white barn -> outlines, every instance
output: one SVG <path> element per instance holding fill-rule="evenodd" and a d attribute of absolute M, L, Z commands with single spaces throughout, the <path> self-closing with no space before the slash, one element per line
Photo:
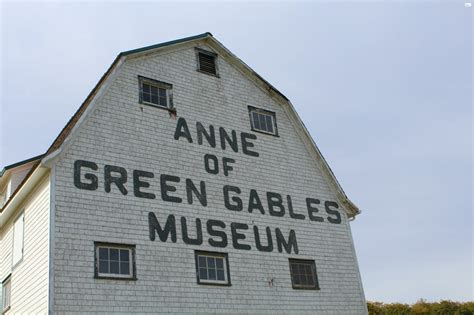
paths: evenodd
<path fill-rule="evenodd" d="M 2 284 L 2 310 L 7 314 L 38 313 L 135 313 L 296 314 L 367 314 L 365 299 L 349 223 L 360 211 L 347 197 L 288 99 L 228 50 L 209 33 L 120 53 L 96 86 L 44 155 L 5 167 L 0 174 L 1 209 L 0 216 L 0 280 Z"/>

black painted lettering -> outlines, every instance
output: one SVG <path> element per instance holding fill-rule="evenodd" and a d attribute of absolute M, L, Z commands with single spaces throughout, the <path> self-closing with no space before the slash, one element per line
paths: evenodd
<path fill-rule="evenodd" d="M 127 181 L 127 172 L 124 168 L 116 166 L 106 165 L 105 164 L 104 171 L 104 181 L 105 191 L 110 194 L 111 188 L 111 184 L 114 183 L 119 190 L 123 195 L 127 195 L 127 190 L 124 185 Z M 118 173 L 119 176 L 113 176 L 112 172 L 113 173 Z"/>
<path fill-rule="evenodd" d="M 188 233 L 186 218 L 185 217 L 181 217 L 181 222 L 182 236 L 184 243 L 188 244 L 189 245 L 201 245 L 203 241 L 202 233 L 201 220 L 198 218 L 196 218 L 196 238 L 191 238 Z"/>
<path fill-rule="evenodd" d="M 259 153 L 254 151 L 249 150 L 249 148 L 255 147 L 253 143 L 248 141 L 248 139 L 256 140 L 257 139 L 257 135 L 242 132 L 241 135 L 242 148 L 242 152 L 247 155 L 257 157 L 259 156 Z"/>
<path fill-rule="evenodd" d="M 258 227 L 257 226 L 253 226 L 255 238 L 256 247 L 259 251 L 266 252 L 272 252 L 273 250 L 273 245 L 271 232 L 270 227 L 266 227 L 267 243 L 267 245 L 265 246 L 261 244 L 260 236 Z"/>
<path fill-rule="evenodd" d="M 154 213 L 150 211 L 148 215 L 149 221 L 149 236 L 151 241 L 155 241 L 155 231 L 158 235 L 158 236 L 162 242 L 166 242 L 169 236 L 171 235 L 171 241 L 175 243 L 176 241 L 176 232 L 175 219 L 174 215 L 169 215 L 166 222 L 164 230 L 162 229 Z"/>
<path fill-rule="evenodd" d="M 239 188 L 235 186 L 225 185 L 223 188 L 224 199 L 225 207 L 230 210 L 238 211 L 242 211 L 243 209 L 243 205 L 242 201 L 239 197 L 235 196 L 232 197 L 233 204 L 230 203 L 229 196 L 229 192 L 234 192 L 238 194 L 242 193 L 241 192 L 240 188 Z"/>
<path fill-rule="evenodd" d="M 139 170 L 134 170 L 133 173 L 133 177 L 134 195 L 137 197 L 150 199 L 154 199 L 156 198 L 155 194 L 141 191 L 141 188 L 147 188 L 151 185 L 147 182 L 142 180 L 141 178 L 153 178 L 154 174 L 153 173 Z"/>
<path fill-rule="evenodd" d="M 229 171 L 233 170 L 233 168 L 230 164 L 229 166 L 230 163 L 235 163 L 235 160 L 231 158 L 223 157 L 223 167 L 224 175 L 228 177 Z"/>
<path fill-rule="evenodd" d="M 217 220 L 213 220 L 211 219 L 207 221 L 207 233 L 211 236 L 220 238 L 220 240 L 216 240 L 215 238 L 209 238 L 208 242 L 211 246 L 216 247 L 224 248 L 228 245 L 227 234 L 224 232 L 226 231 L 216 230 L 215 227 L 219 227 L 220 228 L 225 229 L 226 225 L 224 222 Z"/>
<path fill-rule="evenodd" d="M 239 243 L 239 240 L 244 240 L 246 239 L 246 235 L 242 233 L 239 233 L 238 229 L 239 230 L 248 230 L 248 225 L 243 223 L 231 223 L 231 230 L 233 247 L 236 249 L 246 250 L 250 250 L 251 246 L 247 244 L 243 244 Z"/>
<path fill-rule="evenodd" d="M 77 188 L 87 190 L 97 190 L 98 186 L 98 179 L 96 175 L 89 173 L 84 174 L 84 178 L 90 182 L 81 182 L 81 168 L 88 168 L 92 170 L 97 171 L 98 167 L 96 163 L 83 160 L 76 160 L 74 163 L 74 184 Z"/>
<path fill-rule="evenodd" d="M 252 213 L 254 209 L 259 210 L 262 214 L 266 214 L 265 213 L 263 206 L 261 202 L 258 194 L 256 190 L 251 188 L 250 193 L 248 207 L 248 212 Z"/>
<path fill-rule="evenodd" d="M 174 138 L 175 140 L 179 140 L 180 137 L 185 137 L 188 141 L 190 143 L 194 142 L 193 141 L 187 125 L 186 120 L 182 117 L 180 117 L 177 122 L 176 129 L 174 134 Z"/>
<path fill-rule="evenodd" d="M 198 141 L 198 144 L 201 145 L 203 144 L 203 134 L 206 139 L 208 143 L 212 148 L 216 148 L 216 140 L 215 136 L 214 127 L 211 125 L 209 125 L 209 134 L 200 122 L 197 122 L 196 125 Z"/>
<path fill-rule="evenodd" d="M 231 148 L 234 152 L 238 152 L 238 144 L 237 137 L 235 129 L 231 131 L 231 135 L 232 137 L 229 136 L 227 132 L 223 127 L 219 127 L 220 139 L 221 145 L 221 147 L 224 151 L 226 148 L 226 142 L 228 143 Z"/>
<path fill-rule="evenodd" d="M 336 216 L 334 217 L 328 216 L 327 219 L 330 223 L 336 224 L 340 224 L 342 220 L 341 221 L 341 216 L 339 212 L 339 211 L 330 208 L 333 207 L 337 209 L 339 208 L 339 207 L 337 203 L 332 201 L 326 201 L 325 204 L 325 209 L 328 214 Z"/>
<path fill-rule="evenodd" d="M 174 192 L 178 189 L 176 187 L 168 184 L 168 182 L 178 183 L 180 182 L 180 178 L 179 177 L 170 175 L 163 174 L 160 176 L 161 196 L 163 201 L 173 202 L 180 203 L 182 202 L 182 198 L 174 196 L 170 196 L 168 192 Z"/>
<path fill-rule="evenodd" d="M 299 214 L 295 213 L 293 208 L 291 196 L 289 195 L 287 195 L 288 210 L 289 212 L 290 217 L 294 219 L 304 220 L 305 218 L 306 217 L 302 214 Z"/>
<path fill-rule="evenodd" d="M 209 173 L 212 174 L 218 174 L 219 170 L 218 164 L 218 160 L 216 156 L 211 154 L 206 154 L 204 157 L 205 170 Z"/>
<path fill-rule="evenodd" d="M 285 209 L 283 205 L 283 202 L 282 197 L 280 194 L 271 192 L 267 192 L 267 198 L 269 211 L 270 215 L 279 217 L 283 217 L 285 213 Z M 280 210 L 274 210 L 276 206 Z"/>
<path fill-rule="evenodd" d="M 200 190 L 198 190 L 194 184 L 191 179 L 186 179 L 186 183 L 187 199 L 189 204 L 193 204 L 193 193 L 197 198 L 203 207 L 207 206 L 207 199 L 205 183 L 204 181 L 200 181 Z"/>
<path fill-rule="evenodd" d="M 277 243 L 277 246 L 280 253 L 282 253 L 284 248 L 287 253 L 291 255 L 291 250 L 293 249 L 295 254 L 298 254 L 298 248 L 295 231 L 294 230 L 290 230 L 288 240 L 286 240 L 281 231 L 279 228 L 276 228 L 275 231 Z"/>
<path fill-rule="evenodd" d="M 318 205 L 320 204 L 320 200 L 311 198 L 306 198 L 306 202 L 308 211 L 308 215 L 311 221 L 322 222 L 324 221 L 324 218 L 316 215 L 314 214 L 319 212 L 318 208 L 315 207 L 314 204 Z"/>

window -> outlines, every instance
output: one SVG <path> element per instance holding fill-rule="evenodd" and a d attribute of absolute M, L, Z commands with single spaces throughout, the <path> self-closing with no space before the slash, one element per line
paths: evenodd
<path fill-rule="evenodd" d="M 195 254 L 196 266 L 197 280 L 198 284 L 230 285 L 230 277 L 228 261 L 228 255 L 225 253 L 208 252 L 196 251 Z"/>
<path fill-rule="evenodd" d="M 278 136 L 277 129 L 275 113 L 273 112 L 249 106 L 249 112 L 251 124 L 251 130 L 261 132 Z"/>
<path fill-rule="evenodd" d="M 17 218 L 14 223 L 13 228 L 13 245 L 12 262 L 12 266 L 14 267 L 21 262 L 23 258 L 24 244 L 24 212 L 17 217 Z"/>
<path fill-rule="evenodd" d="M 208 74 L 210 74 L 218 77 L 218 72 L 216 60 L 218 55 L 212 52 L 197 48 L 196 49 L 198 67 L 198 71 Z"/>
<path fill-rule="evenodd" d="M 295 289 L 312 289 L 319 290 L 319 286 L 316 272 L 316 268 L 314 260 L 289 259 L 290 269 L 291 274 L 292 286 Z"/>
<path fill-rule="evenodd" d="M 173 108 L 172 99 L 172 85 L 168 83 L 163 82 L 139 76 L 139 86 L 140 90 L 139 95 L 139 99 L 140 103 L 172 109 Z"/>
<path fill-rule="evenodd" d="M 2 286 L 2 303 L 1 308 L 2 312 L 4 312 L 8 310 L 10 308 L 11 304 L 11 275 L 10 275 L 3 281 Z"/>
<path fill-rule="evenodd" d="M 135 245 L 128 245 L 107 243 L 95 242 L 95 278 L 131 279 L 136 280 L 135 254 Z"/>

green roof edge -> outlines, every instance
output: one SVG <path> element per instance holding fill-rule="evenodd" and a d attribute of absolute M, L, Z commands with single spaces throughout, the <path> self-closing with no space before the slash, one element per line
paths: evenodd
<path fill-rule="evenodd" d="M 21 161 L 15 163 L 4 167 L 0 172 L 0 177 L 8 170 L 22 165 L 40 159 L 45 155 L 43 154 L 37 156 Z"/>
<path fill-rule="evenodd" d="M 132 54 L 138 53 L 149 50 L 163 47 L 180 43 L 193 40 L 200 39 L 208 37 L 212 37 L 212 35 L 210 32 L 206 32 L 198 35 L 188 37 L 170 41 L 153 45 L 147 46 L 140 48 L 135 49 L 126 51 L 120 53 L 119 56 L 126 56 Z"/>

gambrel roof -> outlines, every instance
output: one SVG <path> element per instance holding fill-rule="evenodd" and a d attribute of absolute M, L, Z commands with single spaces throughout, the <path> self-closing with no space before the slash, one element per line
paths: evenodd
<path fill-rule="evenodd" d="M 351 219 L 361 212 L 347 197 L 332 171 L 307 130 L 288 98 L 281 93 L 213 37 L 211 33 L 207 32 L 202 34 L 123 52 L 119 54 L 77 111 L 71 118 L 45 153 L 42 163 L 46 162 L 58 154 L 84 118 L 89 110 L 95 103 L 95 99 L 104 88 L 110 78 L 123 62 L 129 58 L 133 58 L 154 53 L 162 50 L 174 48 L 180 45 L 188 44 L 193 42 L 206 44 L 213 49 L 221 56 L 234 66 L 255 84 L 267 93 L 282 106 L 297 130 L 307 149 L 320 167 L 322 171 L 329 183 L 331 188 Z M 40 163 L 29 172 L 32 173 L 40 166 Z M 9 201 L 1 210 L 0 213 L 7 207 L 12 198 Z M 18 189 L 29 179 L 28 175 Z"/>

